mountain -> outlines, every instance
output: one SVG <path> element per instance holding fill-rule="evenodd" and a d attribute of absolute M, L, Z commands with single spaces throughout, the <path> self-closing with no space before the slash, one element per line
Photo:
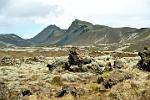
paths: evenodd
<path fill-rule="evenodd" d="M 0 48 L 3 48 L 11 46 L 11 45 L 4 42 L 0 41 Z"/>
<path fill-rule="evenodd" d="M 82 21 L 77 19 L 75 20 L 74 20 L 68 29 L 64 30 L 63 30 L 58 27 L 54 25 L 51 25 L 46 28 L 37 35 L 31 39 L 29 40 L 32 42 L 36 45 L 77 45 L 94 45 L 98 46 L 104 44 L 110 46 L 110 48 L 122 48 L 127 47 L 130 49 L 134 48 L 138 45 L 137 49 L 138 48 L 142 46 L 150 46 L 148 45 L 150 38 L 150 29 L 148 28 L 140 28 L 142 29 L 132 28 L 128 27 L 114 28 L 108 26 L 100 25 L 94 25 L 91 23 L 84 21 Z"/>
<path fill-rule="evenodd" d="M 0 43 L 1 45 L 10 46 L 11 45 L 23 47 L 21 46 L 28 46 L 32 45 L 30 42 L 24 39 L 23 39 L 20 37 L 14 34 L 0 34 Z"/>
<path fill-rule="evenodd" d="M 150 47 L 150 29 L 148 28 L 142 28 L 134 32 L 130 38 L 128 40 L 126 44 L 130 44 L 128 48 L 127 47 L 128 52 L 130 49 L 130 51 L 135 50 L 140 50 L 144 47 Z"/>
<path fill-rule="evenodd" d="M 59 40 L 60 42 L 60 39 L 64 36 L 65 32 L 65 30 L 63 30 L 58 27 L 54 25 L 51 25 L 47 27 L 37 35 L 31 39 L 29 39 L 29 41 L 36 45 L 38 44 L 39 45 L 43 45 L 56 44 Z"/>
<path fill-rule="evenodd" d="M 126 27 L 122 28 L 112 28 L 107 26 L 99 25 L 94 25 L 88 22 L 77 20 L 75 20 L 71 25 L 66 32 L 65 36 L 58 42 L 58 44 L 67 45 L 69 44 L 80 45 L 78 44 L 83 45 L 87 45 L 100 44 L 104 44 L 117 43 L 124 42 L 133 32 L 137 30 L 136 28 L 130 28 Z"/>
<path fill-rule="evenodd" d="M 34 37 L 30 39 L 26 40 L 21 38 L 18 36 L 14 34 L 5 34 L 7 35 L 1 34 L 0 37 L 0 41 L 4 42 L 5 43 L 12 44 L 18 46 L 40 46 L 59 45 L 78 45 L 93 46 L 93 45 L 101 47 L 105 46 L 106 48 L 106 45 L 108 49 L 113 49 L 123 50 L 121 49 L 128 50 L 132 50 L 137 49 L 137 50 L 142 48 L 145 46 L 149 46 L 150 48 L 150 28 L 141 28 L 141 29 L 126 27 L 117 28 L 113 28 L 108 26 L 100 25 L 95 25 L 89 22 L 83 21 L 77 19 L 72 22 L 72 23 L 67 30 L 61 29 L 55 25 L 50 25 L 47 27 Z"/>

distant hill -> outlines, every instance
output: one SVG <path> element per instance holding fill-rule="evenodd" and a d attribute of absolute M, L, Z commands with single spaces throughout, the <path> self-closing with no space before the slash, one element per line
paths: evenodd
<path fill-rule="evenodd" d="M 110 47 L 108 48 L 113 48 L 117 49 L 118 48 L 122 48 L 126 50 L 141 49 L 141 47 L 148 46 L 150 46 L 150 29 L 148 28 L 141 28 L 141 29 L 126 27 L 117 28 L 113 28 L 108 26 L 100 25 L 93 25 L 93 24 L 89 22 L 83 21 L 77 19 L 73 21 L 69 28 L 65 30 L 58 27 L 54 25 L 50 25 L 47 27 L 34 37 L 30 39 L 26 40 L 25 40 L 21 38 L 16 35 L 12 34 L 6 35 L 0 35 L 0 41 L 18 46 L 40 46 L 59 45 L 89 45 L 97 45 L 95 46 L 106 45 Z"/>
<path fill-rule="evenodd" d="M 26 46 L 31 46 L 32 44 L 28 41 L 24 39 L 23 39 L 20 37 L 14 34 L 0 34 L 0 43 L 4 45 L 5 45 L 9 46 L 7 45 L 21 46 L 19 47 Z"/>

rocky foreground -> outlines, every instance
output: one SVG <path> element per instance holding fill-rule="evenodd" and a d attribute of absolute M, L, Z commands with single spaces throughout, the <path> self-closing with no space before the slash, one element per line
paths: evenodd
<path fill-rule="evenodd" d="M 106 51 L 97 51 L 99 50 L 93 52 L 85 50 L 86 51 L 75 48 L 72 48 L 67 51 L 67 55 L 55 56 L 47 56 L 41 55 L 37 57 L 21 57 L 15 58 L 15 56 L 10 56 L 14 54 L 9 53 L 9 56 L 1 57 L 0 61 L 0 100 L 150 100 L 150 71 L 149 73 L 150 65 L 150 52 L 146 47 L 144 51 L 137 53 L 124 52 Z M 61 50 L 57 50 L 58 53 Z"/>

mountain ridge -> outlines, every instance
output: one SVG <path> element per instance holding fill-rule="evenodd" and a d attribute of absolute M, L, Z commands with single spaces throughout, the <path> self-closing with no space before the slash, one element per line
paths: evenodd
<path fill-rule="evenodd" d="M 82 21 L 78 19 L 75 19 L 71 24 L 68 29 L 62 29 L 55 25 L 50 25 L 45 28 L 35 36 L 33 38 L 29 39 L 23 39 L 15 34 L 5 35 L 0 34 L 0 41 L 4 42 L 18 46 L 40 46 L 59 45 L 92 45 L 111 44 L 118 44 L 118 48 L 120 45 L 132 44 L 130 45 L 144 44 L 150 41 L 150 28 L 142 28 L 138 29 L 138 28 L 125 27 L 115 28 L 103 25 L 95 25 L 91 23 L 86 21 Z M 6 40 L 2 38 L 7 37 Z M 22 41 L 18 43 L 15 43 L 19 41 Z M 16 37 L 13 39 L 11 38 Z M 12 41 L 7 41 L 10 40 Z"/>

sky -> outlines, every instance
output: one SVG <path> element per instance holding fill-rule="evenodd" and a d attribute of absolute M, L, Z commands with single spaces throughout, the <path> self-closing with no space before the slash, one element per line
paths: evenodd
<path fill-rule="evenodd" d="M 23 38 L 31 38 L 37 34 L 49 25 L 55 25 L 63 29 L 67 29 L 70 25 L 75 19 L 79 19 L 85 21 L 92 22 L 90 23 L 96 24 L 105 25 L 113 27 L 134 27 L 139 28 L 146 27 L 150 28 L 150 0 L 0 0 L 0 33 L 14 33 L 22 37 Z"/>

